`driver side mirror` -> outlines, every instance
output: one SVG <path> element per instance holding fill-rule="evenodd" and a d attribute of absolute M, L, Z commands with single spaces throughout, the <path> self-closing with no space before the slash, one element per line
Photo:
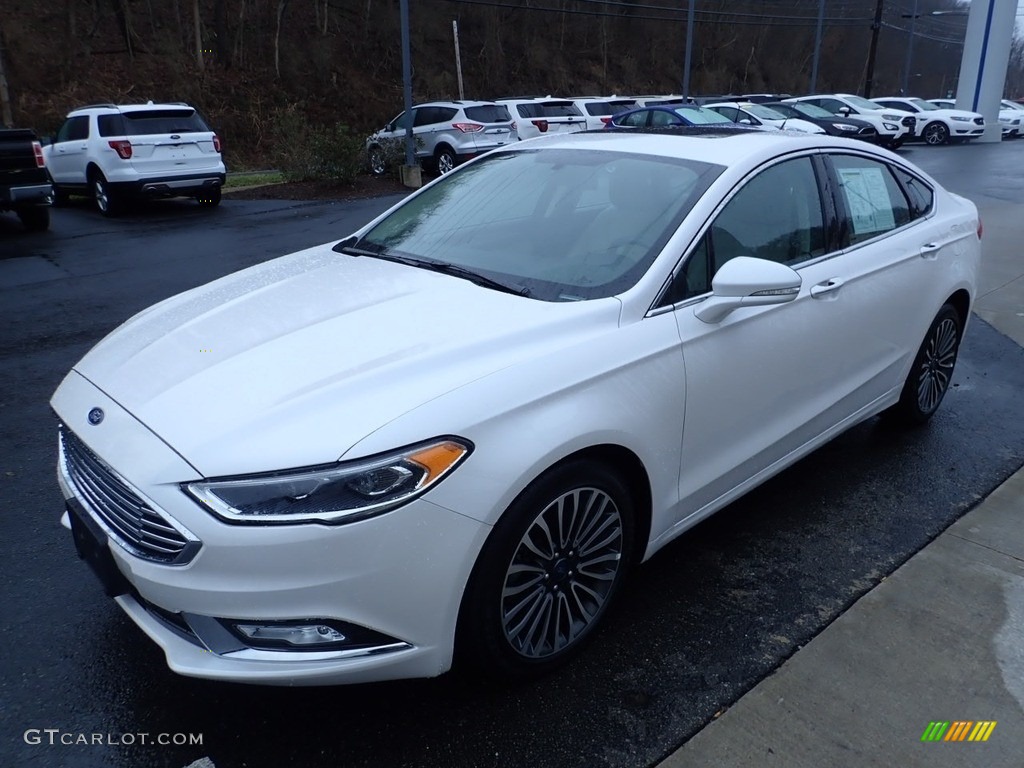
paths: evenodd
<path fill-rule="evenodd" d="M 695 309 L 695 316 L 705 323 L 714 324 L 720 322 L 729 314 L 740 307 L 759 306 L 787 303 L 795 299 L 799 293 L 802 283 L 800 275 L 790 267 L 776 262 L 744 256 L 739 256 L 729 260 L 718 270 L 712 281 L 712 295 Z"/>
<path fill-rule="evenodd" d="M 838 111 L 838 114 L 845 116 L 849 116 L 852 111 L 850 107 L 846 106 L 841 106 Z"/>

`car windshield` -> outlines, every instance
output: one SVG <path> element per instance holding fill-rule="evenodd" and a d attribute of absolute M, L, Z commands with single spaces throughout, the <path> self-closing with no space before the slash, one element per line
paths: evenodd
<path fill-rule="evenodd" d="M 788 105 L 793 109 L 809 117 L 823 119 L 834 119 L 836 115 L 821 107 L 809 103 L 801 102 Z"/>
<path fill-rule="evenodd" d="M 367 255 L 395 256 L 453 265 L 503 283 L 525 286 L 531 297 L 554 302 L 609 297 L 630 288 L 644 274 L 686 214 L 724 168 L 696 161 L 617 152 L 555 148 L 495 153 L 441 178 L 375 225 L 352 248 Z"/>
<path fill-rule="evenodd" d="M 730 119 L 713 110 L 697 107 L 678 107 L 673 110 L 690 123 L 695 125 L 728 123 L 733 123 Z"/>
<path fill-rule="evenodd" d="M 1002 100 L 1000 103 L 1003 108 L 1013 109 L 1020 111 L 1024 111 L 1024 105 L 1018 104 L 1018 103 L 1006 100 Z"/>
<path fill-rule="evenodd" d="M 877 111 L 883 109 L 881 105 L 858 96 L 847 96 L 843 98 L 848 104 L 860 109 Z"/>
<path fill-rule="evenodd" d="M 772 108 L 761 105 L 753 104 L 745 107 L 743 109 L 758 118 L 768 120 L 785 120 L 788 116 Z"/>
<path fill-rule="evenodd" d="M 914 98 L 908 100 L 923 111 L 936 111 L 941 109 L 935 105 L 928 102 L 922 99 Z"/>

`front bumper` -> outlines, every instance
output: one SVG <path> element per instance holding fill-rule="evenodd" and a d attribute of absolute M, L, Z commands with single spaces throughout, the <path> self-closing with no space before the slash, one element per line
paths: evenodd
<path fill-rule="evenodd" d="M 445 672 L 451 665 L 458 611 L 466 582 L 489 527 L 420 498 L 387 514 L 346 525 L 230 525 L 215 518 L 181 490 L 180 483 L 198 479 L 198 473 L 150 431 L 74 371 L 59 386 L 52 405 L 66 426 L 162 515 L 186 528 L 202 543 L 196 556 L 183 565 L 155 562 L 136 556 L 110 536 L 101 541 L 129 587 L 115 597 L 119 605 L 164 651 L 169 667 L 180 674 L 220 680 L 281 685 L 320 685 L 432 676 Z M 231 621 L 268 622 L 329 620 L 370 630 L 383 640 L 358 648 L 275 650 L 221 642 L 216 625 L 231 625 Z M 87 500 L 58 471 L 58 479 L 65 496 L 89 510 Z M 97 427 L 87 423 L 87 413 L 98 406 L 106 417 Z"/>

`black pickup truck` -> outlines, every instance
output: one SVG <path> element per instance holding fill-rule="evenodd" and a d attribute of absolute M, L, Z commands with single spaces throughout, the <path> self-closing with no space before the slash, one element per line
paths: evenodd
<path fill-rule="evenodd" d="M 50 179 L 45 167 L 41 146 L 32 130 L 25 129 L 0 129 L 0 211 L 13 210 L 28 230 L 47 230 L 50 218 L 49 208 L 53 193 Z"/>

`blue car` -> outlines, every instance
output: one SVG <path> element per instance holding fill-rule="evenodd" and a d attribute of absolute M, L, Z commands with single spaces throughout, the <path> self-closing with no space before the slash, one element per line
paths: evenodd
<path fill-rule="evenodd" d="M 619 128 L 640 128 L 670 126 L 702 126 L 716 124 L 733 125 L 732 121 L 717 112 L 689 104 L 679 104 L 668 106 L 651 106 L 623 112 L 616 115 L 606 127 L 610 129 Z"/>

